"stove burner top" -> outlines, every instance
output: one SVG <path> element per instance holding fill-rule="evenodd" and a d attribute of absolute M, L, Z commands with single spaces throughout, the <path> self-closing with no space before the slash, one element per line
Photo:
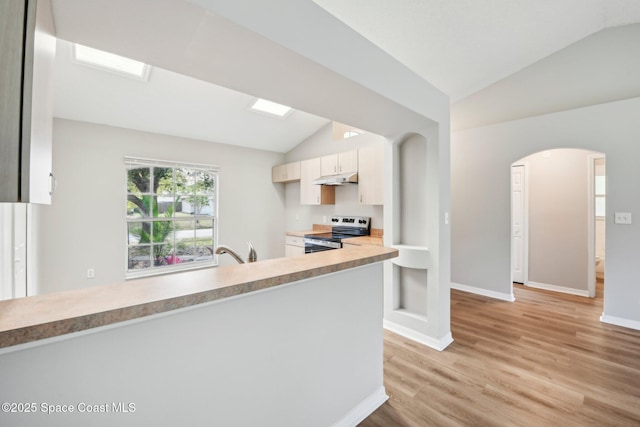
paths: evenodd
<path fill-rule="evenodd" d="M 326 232 L 327 233 L 305 235 L 305 238 L 313 238 L 323 240 L 327 240 L 340 241 L 343 239 L 361 236 L 369 234 L 346 234 L 342 233 Z"/>
<path fill-rule="evenodd" d="M 362 236 L 368 236 L 370 233 L 370 218 L 366 217 L 345 217 L 338 216 L 330 218 L 333 225 L 331 232 L 305 235 L 305 253 L 315 252 L 324 250 L 337 249 L 341 248 L 343 239 Z"/>

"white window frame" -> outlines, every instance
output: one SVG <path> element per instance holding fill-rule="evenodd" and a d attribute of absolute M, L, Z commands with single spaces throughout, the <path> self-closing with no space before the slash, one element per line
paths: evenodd
<path fill-rule="evenodd" d="M 218 265 L 218 257 L 213 253 L 210 261 L 196 261 L 185 263 L 175 263 L 170 265 L 154 266 L 151 253 L 150 267 L 142 269 L 129 269 L 129 248 L 136 245 L 129 242 L 129 224 L 139 222 L 169 221 L 174 222 L 182 220 L 175 216 L 171 218 L 128 218 L 127 211 L 129 191 L 126 187 L 124 200 L 125 210 L 125 279 L 160 275 L 180 271 L 192 270 L 213 267 Z M 125 188 L 128 184 L 128 170 L 137 167 L 154 167 L 188 169 L 204 172 L 214 176 L 215 181 L 214 188 L 214 210 L 211 215 L 200 215 L 194 214 L 194 219 L 211 220 L 213 237 L 212 246 L 212 253 L 217 246 L 218 230 L 219 170 L 217 166 L 211 165 L 177 162 L 134 157 L 125 157 L 124 161 L 125 165 Z M 173 196 L 177 195 L 174 188 Z M 153 179 L 152 173 L 149 179 Z"/>

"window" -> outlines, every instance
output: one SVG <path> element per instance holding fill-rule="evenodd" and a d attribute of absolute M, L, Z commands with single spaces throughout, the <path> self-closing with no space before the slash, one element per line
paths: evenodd
<path fill-rule="evenodd" d="M 214 253 L 217 237 L 217 207 L 218 181 L 217 168 L 212 166 L 179 164 L 143 159 L 126 158 L 127 188 L 126 216 L 127 230 L 127 278 L 206 266 L 217 265 Z"/>
<path fill-rule="evenodd" d="M 274 102 L 259 98 L 250 106 L 250 110 L 282 118 L 289 114 L 292 110 L 292 108 L 288 106 L 279 104 Z"/>
<path fill-rule="evenodd" d="M 107 71 L 141 80 L 148 81 L 150 70 L 149 65 L 141 62 L 100 50 L 78 44 L 74 44 L 74 58 L 77 62 L 105 71 Z"/>

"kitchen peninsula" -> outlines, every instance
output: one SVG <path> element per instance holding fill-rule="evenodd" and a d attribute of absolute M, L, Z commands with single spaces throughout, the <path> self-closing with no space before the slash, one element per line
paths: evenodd
<path fill-rule="evenodd" d="M 382 261 L 398 256 L 396 250 L 373 245 L 346 249 L 134 280 L 112 285 L 0 302 L 0 377 L 4 379 L 0 392 L 1 401 L 58 405 L 103 405 L 111 409 L 134 403 L 135 411 L 71 412 L 46 415 L 40 410 L 29 413 L 0 413 L 0 424 L 23 425 L 43 424 L 52 425 L 171 425 L 185 422 L 194 425 L 304 425 L 309 426 L 354 425 L 387 399 L 382 382 Z"/>

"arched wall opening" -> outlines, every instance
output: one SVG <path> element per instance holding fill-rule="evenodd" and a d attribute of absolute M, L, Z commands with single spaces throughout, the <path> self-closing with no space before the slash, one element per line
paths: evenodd
<path fill-rule="evenodd" d="M 588 297 L 596 296 L 596 265 L 603 264 L 604 252 L 604 192 L 598 174 L 602 174 L 605 154 L 588 150 L 559 148 L 534 153 L 511 164 L 511 262 L 512 282 L 521 283 L 527 286 Z M 596 258 L 598 251 L 601 258 Z"/>
<path fill-rule="evenodd" d="M 607 202 L 606 259 L 606 281 L 601 321 L 640 330 L 640 313 L 635 279 L 640 273 L 640 263 L 633 261 L 640 257 L 640 249 L 636 243 L 640 238 L 639 224 L 619 224 L 614 222 L 615 213 L 637 213 L 640 209 L 640 200 L 637 196 L 637 184 L 640 180 L 640 169 L 635 161 L 639 153 L 640 123 L 637 119 L 640 97 L 533 117 L 483 127 L 456 131 L 451 133 L 451 279 L 453 288 L 503 300 L 511 300 L 510 176 L 512 163 L 533 153 L 561 147 L 592 150 L 606 155 Z"/>

